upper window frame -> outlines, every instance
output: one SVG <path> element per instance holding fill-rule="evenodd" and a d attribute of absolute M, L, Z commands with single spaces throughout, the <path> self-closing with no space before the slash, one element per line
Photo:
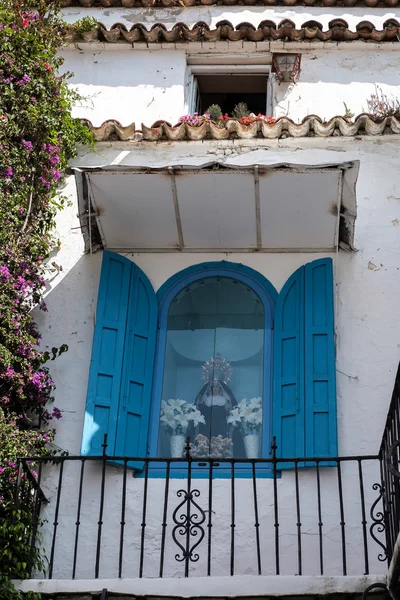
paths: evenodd
<path fill-rule="evenodd" d="M 266 98 L 265 115 L 272 115 L 274 107 L 273 98 L 274 87 L 273 82 L 274 78 L 271 75 L 272 54 L 269 63 L 261 62 L 258 56 L 250 58 L 246 56 L 246 62 L 242 62 L 243 58 L 238 55 L 235 58 L 235 64 L 231 63 L 232 57 L 221 56 L 216 64 L 214 63 L 215 57 L 200 57 L 197 55 L 188 55 L 187 64 L 185 94 L 185 111 L 190 114 L 199 111 L 200 100 L 197 79 L 197 75 L 246 75 L 244 74 L 264 75 L 266 79 Z"/>
<path fill-rule="evenodd" d="M 178 293 L 188 285 L 197 280 L 212 277 L 228 277 L 240 281 L 251 288 L 259 297 L 263 305 L 265 318 L 264 339 L 263 407 L 262 444 L 261 456 L 267 459 L 269 455 L 272 436 L 273 386 L 273 328 L 275 304 L 278 293 L 272 284 L 256 270 L 241 264 L 225 261 L 202 263 L 189 267 L 177 273 L 168 279 L 159 289 L 157 293 L 159 308 L 159 316 L 156 347 L 156 353 L 150 413 L 148 444 L 148 454 L 151 458 L 156 456 L 159 430 L 159 418 L 161 406 L 166 343 L 168 314 L 171 303 Z M 165 463 L 161 461 L 149 464 L 149 474 L 153 477 L 165 477 Z M 236 463 L 235 468 L 236 477 L 251 477 L 250 463 Z M 171 477 L 184 477 L 187 472 L 187 468 L 182 468 L 181 464 L 171 462 Z M 193 460 L 193 475 L 198 478 L 208 478 L 209 474 L 208 468 L 198 467 Z M 219 478 L 231 477 L 230 467 L 220 468 L 215 472 L 215 476 Z M 267 463 L 257 469 L 266 476 L 270 473 L 270 467 Z"/>

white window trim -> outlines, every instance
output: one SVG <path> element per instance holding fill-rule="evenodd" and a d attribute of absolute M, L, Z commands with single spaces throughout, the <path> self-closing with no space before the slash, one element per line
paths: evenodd
<path fill-rule="evenodd" d="M 190 115 L 198 111 L 199 103 L 198 88 L 196 80 L 196 75 L 205 74 L 250 74 L 256 74 L 265 73 L 267 80 L 266 103 L 265 115 L 273 116 L 274 79 L 271 75 L 271 68 L 272 56 L 266 56 L 260 59 L 260 56 L 218 55 L 189 55 L 187 58 L 187 65 L 185 91 L 185 112 Z"/>

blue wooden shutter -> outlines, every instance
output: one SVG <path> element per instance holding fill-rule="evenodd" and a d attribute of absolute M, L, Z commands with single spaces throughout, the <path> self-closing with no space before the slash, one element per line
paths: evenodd
<path fill-rule="evenodd" d="M 82 455 L 98 455 L 102 453 L 102 446 L 104 434 L 108 434 L 107 454 L 113 454 L 115 449 L 115 440 L 124 352 L 125 336 L 131 276 L 131 262 L 125 258 L 110 252 L 104 252 L 101 271 L 91 363 L 89 378 L 82 443 Z"/>
<path fill-rule="evenodd" d="M 273 432 L 276 437 L 278 457 L 293 458 L 304 456 L 304 414 L 305 409 L 304 382 L 304 267 L 300 267 L 287 281 L 279 295 L 276 304 L 274 324 L 274 383 Z M 293 467 L 291 463 L 280 463 L 278 468 Z"/>
<path fill-rule="evenodd" d="M 332 260 L 328 258 L 314 261 L 305 265 L 305 397 L 306 457 L 321 456 L 337 456 L 336 399 L 335 368 L 334 309 Z"/>
<path fill-rule="evenodd" d="M 132 267 L 126 336 L 120 408 L 118 418 L 116 445 L 116 455 L 126 455 L 134 457 L 145 457 L 147 453 L 147 443 L 152 386 L 154 366 L 156 337 L 158 314 L 158 306 L 155 293 L 147 277 L 135 264 L 131 263 Z M 129 463 L 130 467 L 139 469 L 143 466 L 138 463 Z"/>

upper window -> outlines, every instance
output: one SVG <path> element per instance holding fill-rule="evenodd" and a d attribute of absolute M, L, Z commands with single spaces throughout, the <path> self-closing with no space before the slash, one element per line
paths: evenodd
<path fill-rule="evenodd" d="M 259 273 L 242 265 L 226 262 L 199 264 L 170 277 L 156 295 L 147 277 L 133 262 L 113 252 L 104 252 L 99 291 L 82 445 L 82 454 L 101 455 L 104 434 L 108 434 L 108 454 L 116 456 L 173 458 L 183 456 L 185 436 L 191 436 L 193 458 L 217 458 L 247 458 L 268 457 L 272 438 L 276 438 L 278 456 L 284 458 L 319 457 L 337 457 L 334 325 L 332 264 L 331 258 L 317 260 L 298 268 L 288 280 L 278 295 L 272 285 Z M 143 469 L 143 462 L 128 463 L 138 470 Z M 289 461 L 278 468 L 294 467 Z"/>
<path fill-rule="evenodd" d="M 197 106 L 194 106 L 194 111 L 198 111 L 201 114 L 205 113 L 211 105 L 218 105 L 223 114 L 233 115 L 235 108 L 239 105 L 246 105 L 250 113 L 259 114 L 267 114 L 267 74 L 229 74 L 211 73 L 201 74 L 196 75 L 195 83 L 198 89 L 197 102 Z"/>

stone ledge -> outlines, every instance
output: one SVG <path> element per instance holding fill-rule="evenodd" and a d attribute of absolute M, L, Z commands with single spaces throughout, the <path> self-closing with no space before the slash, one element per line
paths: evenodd
<path fill-rule="evenodd" d="M 104 587 L 109 591 L 109 596 L 132 598 L 144 597 L 148 600 L 165 600 L 165 598 L 195 598 L 203 600 L 219 600 L 223 598 L 247 599 L 253 597 L 263 598 L 292 597 L 307 600 L 311 597 L 326 596 L 361 595 L 368 586 L 377 582 L 386 583 L 386 576 L 381 574 L 364 576 L 256 576 L 209 577 L 134 579 L 72 580 L 37 580 L 14 581 L 15 587 L 23 592 L 32 591 L 42 593 L 44 597 L 59 600 L 63 597 L 82 598 L 99 595 Z"/>

